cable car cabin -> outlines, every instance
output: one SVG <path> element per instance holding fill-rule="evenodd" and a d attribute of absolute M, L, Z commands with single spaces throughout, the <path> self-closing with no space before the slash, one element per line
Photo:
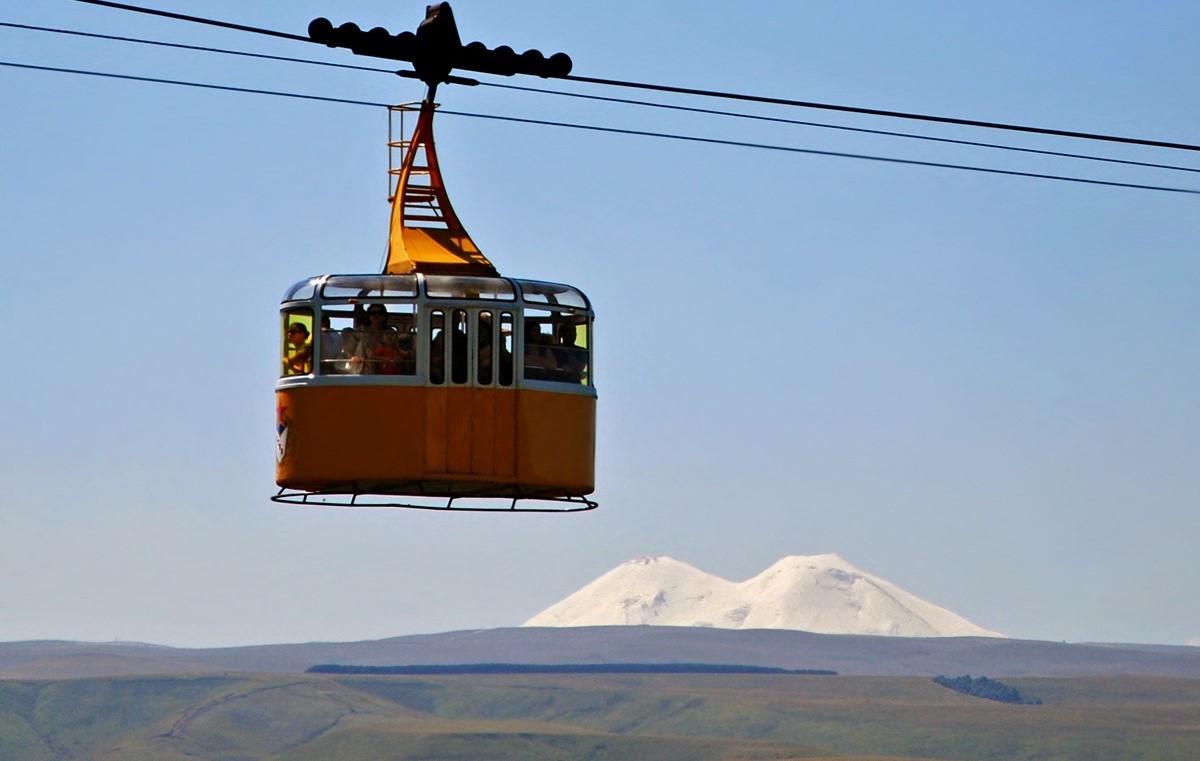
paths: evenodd
<path fill-rule="evenodd" d="M 593 383 L 592 310 L 586 297 L 572 286 L 497 277 L 422 274 L 335 275 L 305 279 L 286 292 L 281 308 L 281 376 L 277 383 L 277 501 L 323 504 L 374 505 L 465 509 L 452 503 L 459 498 L 506 498 L 515 510 L 519 499 L 547 500 L 539 511 L 571 511 L 596 507 L 586 496 L 593 491 L 596 393 Z M 444 497 L 444 505 L 413 504 L 397 498 Z"/>
<path fill-rule="evenodd" d="M 527 512 L 566 512 L 593 509 L 596 393 L 593 383 L 593 312 L 586 296 L 571 286 L 502 277 L 464 229 L 447 196 L 433 139 L 434 93 L 445 72 L 437 69 L 425 79 L 429 93 L 419 107 L 395 106 L 389 112 L 400 119 L 398 140 L 389 119 L 390 177 L 394 180 L 388 250 L 382 274 L 321 276 L 299 282 L 286 293 L 281 308 L 280 377 L 277 384 L 276 502 Z M 457 39 L 447 3 L 430 6 L 433 22 L 446 25 L 446 34 Z M 404 116 L 417 113 L 412 135 L 405 139 Z"/>

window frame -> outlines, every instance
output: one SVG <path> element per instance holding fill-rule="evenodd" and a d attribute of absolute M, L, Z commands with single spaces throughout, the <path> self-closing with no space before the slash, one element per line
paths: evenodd
<path fill-rule="evenodd" d="M 304 299 L 291 298 L 280 305 L 281 315 L 307 310 L 314 363 L 311 374 L 280 376 L 278 387 L 301 385 L 392 385 L 443 388 L 485 388 L 503 390 L 531 389 L 595 396 L 593 314 L 590 303 L 580 290 L 568 285 L 502 278 L 512 290 L 513 299 L 496 298 L 493 292 L 482 298 L 428 296 L 424 274 L 412 276 L 368 275 L 330 275 L 301 280 L 287 295 L 311 286 L 312 297 Z M 385 304 L 393 314 L 411 313 L 415 353 L 415 375 L 385 375 L 320 373 L 323 352 L 321 318 L 326 313 L 344 318 L 376 303 Z M 586 363 L 579 382 L 525 378 L 524 318 L 529 309 L 566 317 L 582 329 Z M 325 284 L 346 278 L 387 287 L 389 278 L 396 278 L 399 285 L 415 282 L 414 296 L 380 296 L 378 287 L 358 293 L 325 297 Z M 466 383 L 453 383 L 453 337 L 449 334 L 457 311 L 466 313 Z M 482 315 L 490 313 L 492 322 L 491 375 L 487 383 L 480 382 L 480 327 Z M 523 285 L 566 292 L 586 306 L 569 306 L 525 300 Z M 443 383 L 433 382 L 435 314 L 442 314 L 442 330 L 446 335 L 442 343 Z M 505 373 L 506 344 L 512 358 Z"/>

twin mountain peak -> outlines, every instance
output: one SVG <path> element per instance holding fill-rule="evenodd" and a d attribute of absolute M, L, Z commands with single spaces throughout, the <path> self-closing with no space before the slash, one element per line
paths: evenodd
<path fill-rule="evenodd" d="M 914 637 L 1005 636 L 998 632 L 987 630 L 946 609 L 912 595 L 888 581 L 858 569 L 835 554 L 785 557 L 747 581 L 732 582 L 666 556 L 645 556 L 625 562 L 523 623 L 528 627 L 564 627 L 630 625 L 705 627 L 732 629 L 783 629 L 825 633 Z"/>

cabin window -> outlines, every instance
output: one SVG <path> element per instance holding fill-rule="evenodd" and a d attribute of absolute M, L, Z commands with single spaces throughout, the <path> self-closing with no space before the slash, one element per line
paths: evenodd
<path fill-rule="evenodd" d="M 300 281 L 289 288 L 285 293 L 283 300 L 284 302 L 291 301 L 308 300 L 312 299 L 315 294 L 316 286 L 321 278 L 315 277 Z"/>
<path fill-rule="evenodd" d="M 519 281 L 523 297 L 526 302 L 587 309 L 588 303 L 583 294 L 576 289 L 568 285 L 530 281 Z"/>
<path fill-rule="evenodd" d="M 487 386 L 493 383 L 493 359 L 496 355 L 495 348 L 495 339 L 493 327 L 493 313 L 487 310 L 478 312 L 476 330 L 478 350 L 477 357 L 477 384 Z"/>
<path fill-rule="evenodd" d="M 584 385 L 590 385 L 590 330 L 586 316 L 553 310 L 525 309 L 524 314 L 524 378 L 528 380 L 541 380 Z"/>
<path fill-rule="evenodd" d="M 513 383 L 513 314 L 509 312 L 496 313 L 490 310 L 481 310 L 475 316 L 476 354 L 476 384 L 482 386 L 492 386 L 511 387 Z"/>
<path fill-rule="evenodd" d="M 320 311 L 321 329 L 317 337 L 317 350 L 320 357 L 319 369 L 321 375 L 416 375 L 415 305 L 375 302 L 365 303 L 356 300 L 353 305 L 330 305 Z"/>
<path fill-rule="evenodd" d="M 313 313 L 310 308 L 288 310 L 282 311 L 281 377 L 312 374 L 313 348 Z"/>
<path fill-rule="evenodd" d="M 452 327 L 449 337 L 450 345 L 451 381 L 455 384 L 465 384 L 468 380 L 469 336 L 469 326 L 466 309 L 457 309 L 452 311 Z"/>
<path fill-rule="evenodd" d="M 430 329 L 429 336 L 430 360 L 429 381 L 437 386 L 443 384 L 445 379 L 445 318 L 443 310 L 435 310 L 430 313 Z"/>
<path fill-rule="evenodd" d="M 514 326 L 513 313 L 504 311 L 500 316 L 500 330 L 497 338 L 499 346 L 499 385 L 503 387 L 510 387 L 513 383 L 513 360 Z"/>
<path fill-rule="evenodd" d="M 469 335 L 471 326 L 466 309 L 455 309 L 447 313 L 442 310 L 434 310 L 430 312 L 430 362 L 429 381 L 435 385 L 443 385 L 446 381 L 445 369 L 448 362 L 450 367 L 450 382 L 459 385 L 466 384 L 469 379 L 469 365 L 471 354 Z"/>
<path fill-rule="evenodd" d="M 415 276 L 361 275 L 330 276 L 322 288 L 322 297 L 328 299 L 410 298 L 416 296 L 417 285 Z"/>
<path fill-rule="evenodd" d="M 430 298 L 437 298 L 515 301 L 515 292 L 511 283 L 507 280 L 500 278 L 461 276 L 428 275 L 425 279 L 425 291 Z"/>

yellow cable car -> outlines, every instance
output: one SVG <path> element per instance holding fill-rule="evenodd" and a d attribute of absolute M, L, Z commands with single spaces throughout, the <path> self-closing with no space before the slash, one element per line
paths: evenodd
<path fill-rule="evenodd" d="M 566 512 L 593 509 L 596 394 L 593 366 L 593 311 L 585 294 L 568 285 L 501 277 L 464 230 L 446 195 L 434 147 L 432 86 L 410 140 L 389 143 L 403 153 L 392 208 L 388 257 L 382 274 L 318 276 L 301 281 L 286 292 L 281 307 L 281 375 L 277 383 L 276 501 L 308 504 L 531 512 Z"/>

